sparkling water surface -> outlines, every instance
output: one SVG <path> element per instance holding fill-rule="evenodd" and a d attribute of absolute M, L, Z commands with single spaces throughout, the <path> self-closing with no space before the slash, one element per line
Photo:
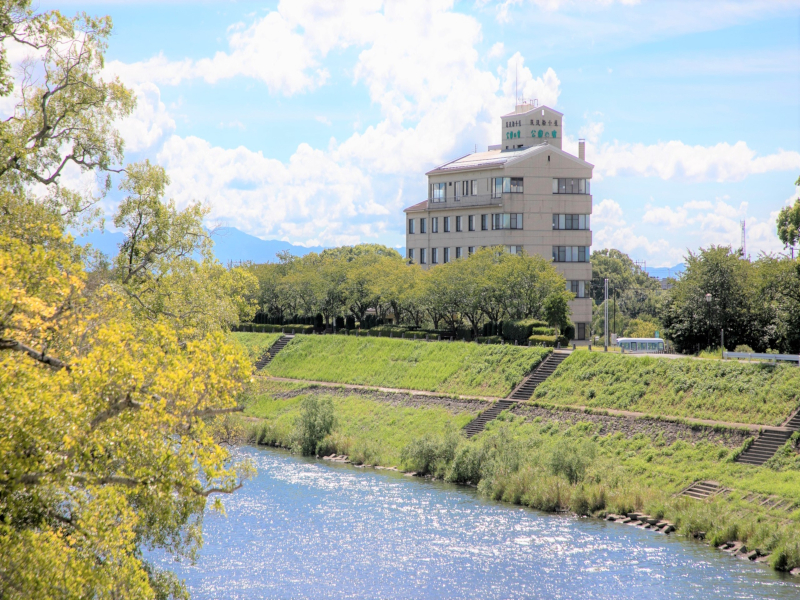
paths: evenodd
<path fill-rule="evenodd" d="M 800 584 L 797 579 L 730 556 L 699 543 L 595 519 L 551 515 L 482 499 L 470 488 L 439 483 L 388 472 L 300 458 L 282 451 L 243 447 L 235 454 L 253 459 L 259 474 L 233 495 L 224 499 L 227 517 L 209 511 L 204 524 L 205 542 L 196 565 L 177 563 L 161 554 L 151 555 L 149 559 L 185 578 L 194 599 L 395 598 L 550 598 L 554 599 L 659 598 L 800 598 Z"/>

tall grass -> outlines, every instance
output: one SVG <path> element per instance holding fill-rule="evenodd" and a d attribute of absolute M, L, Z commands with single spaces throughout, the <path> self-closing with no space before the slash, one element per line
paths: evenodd
<path fill-rule="evenodd" d="M 279 333 L 274 334 L 242 332 L 231 332 L 231 337 L 244 347 L 250 359 L 254 362 L 261 358 L 272 345 L 283 335 Z"/>
<path fill-rule="evenodd" d="M 527 421 L 504 412 L 481 434 L 468 440 L 459 431 L 478 411 L 454 413 L 439 407 L 415 408 L 350 396 L 330 397 L 335 415 L 335 428 L 317 446 L 318 454 L 347 454 L 356 463 L 392 465 L 456 482 L 477 485 L 480 493 L 491 498 L 549 511 L 568 510 L 581 514 L 642 512 L 674 522 L 681 533 L 690 536 L 702 532 L 714 544 L 737 539 L 764 553 L 770 553 L 773 566 L 784 570 L 800 566 L 800 456 L 795 451 L 797 440 L 793 438 L 770 467 L 756 467 L 732 462 L 735 450 L 709 442 L 690 443 L 680 440 L 668 445 L 662 438 L 639 434 L 627 438 L 621 433 L 599 436 L 599 425 L 583 422 L 570 426 L 541 420 Z M 291 446 L 310 395 L 321 391 L 287 386 L 284 391 L 301 394 L 291 398 L 275 398 L 283 390 L 274 384 L 247 408 L 246 416 L 264 419 L 252 430 L 253 441 Z M 707 503 L 673 495 L 696 480 L 715 480 L 735 491 Z M 767 509 L 743 498 L 753 492 L 766 496 L 776 495 L 795 504 L 789 511 Z"/>
<path fill-rule="evenodd" d="M 281 377 L 342 383 L 370 385 L 468 395 L 504 397 L 549 353 L 550 349 L 507 345 L 483 345 L 459 342 L 430 342 L 382 338 L 346 336 L 309 336 L 295 339 L 282 350 L 268 368 L 269 374 Z"/>
<path fill-rule="evenodd" d="M 777 425 L 783 422 L 800 403 L 800 368 L 788 365 L 750 364 L 732 362 L 621 356 L 596 353 L 581 352 L 572 354 L 535 392 L 533 400 L 553 405 L 621 409 L 657 415 L 699 418 L 730 422 Z"/>

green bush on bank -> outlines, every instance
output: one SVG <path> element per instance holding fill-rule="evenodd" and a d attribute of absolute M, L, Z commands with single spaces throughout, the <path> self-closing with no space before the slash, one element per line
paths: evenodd
<path fill-rule="evenodd" d="M 629 356 L 599 352 L 576 352 L 560 365 L 556 372 L 536 389 L 532 400 L 552 405 L 618 409 L 658 415 L 709 419 L 727 422 L 780 425 L 800 403 L 800 368 L 789 365 L 752 364 L 733 362 Z"/>
<path fill-rule="evenodd" d="M 539 331 L 545 330 L 547 335 L 553 335 L 553 329 L 549 327 L 547 323 L 536 319 L 524 319 L 522 320 L 507 320 L 502 322 L 502 336 L 513 343 L 515 341 L 519 344 L 526 344 L 528 339 L 533 333 L 534 327 Z"/>
<path fill-rule="evenodd" d="M 283 333 L 309 334 L 313 333 L 314 327 L 313 325 L 290 324 L 282 325 L 244 323 L 234 328 L 238 332 L 265 333 Z"/>
<path fill-rule="evenodd" d="M 520 347 L 509 345 L 484 345 L 468 343 L 431 343 L 409 340 L 368 337 L 358 336 L 307 336 L 295 338 L 275 358 L 266 370 L 270 375 L 289 378 L 423 390 L 468 395 L 504 397 L 550 353 L 549 349 Z"/>
<path fill-rule="evenodd" d="M 566 336 L 546 335 L 530 335 L 527 341 L 533 346 L 555 347 L 560 345 L 561 348 L 566 348 L 569 344 L 569 340 Z"/>

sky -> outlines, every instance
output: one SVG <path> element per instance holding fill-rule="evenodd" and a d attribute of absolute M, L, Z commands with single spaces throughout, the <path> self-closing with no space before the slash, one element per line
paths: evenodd
<path fill-rule="evenodd" d="M 774 229 L 777 212 L 800 194 L 794 183 L 800 171 L 800 0 L 672 0 L 517 0 L 458 2 L 436 0 L 281 2 L 40 2 L 38 8 L 111 15 L 114 23 L 103 76 L 118 77 L 138 95 L 136 112 L 118 125 L 126 140 L 126 161 L 149 159 L 163 165 L 171 178 L 168 194 L 180 207 L 198 201 L 210 205 L 209 225 L 228 225 L 264 239 L 278 239 L 305 246 L 380 243 L 399 248 L 405 244 L 403 208 L 426 198 L 426 170 L 500 141 L 500 115 L 513 110 L 515 94 L 564 112 L 564 150 L 577 155 L 577 139 L 587 139 L 586 159 L 593 165 L 593 249 L 616 248 L 653 267 L 675 265 L 690 251 L 716 243 L 740 247 L 740 220 L 746 220 L 748 254 L 783 251 Z M 109 215 L 120 198 L 117 191 L 103 201 Z"/>

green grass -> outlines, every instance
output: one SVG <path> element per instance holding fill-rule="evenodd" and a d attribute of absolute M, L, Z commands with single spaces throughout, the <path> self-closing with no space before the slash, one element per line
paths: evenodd
<path fill-rule="evenodd" d="M 509 345 L 483 345 L 459 342 L 430 342 L 370 337 L 340 336 L 304 336 L 295 338 L 276 357 L 266 370 L 270 375 L 289 378 L 421 390 L 451 394 L 504 397 L 549 353 L 550 349 L 521 347 Z"/>
<path fill-rule="evenodd" d="M 457 431 L 476 416 L 478 410 L 453 413 L 441 407 L 415 408 L 366 399 L 358 396 L 345 397 L 322 394 L 322 397 L 330 397 L 334 403 L 337 425 L 328 443 L 331 452 L 348 455 L 356 462 L 398 467 L 401 463 L 400 452 L 415 436 L 438 434 L 445 431 Z M 302 389 L 302 384 L 274 382 L 262 387 L 245 412 L 245 416 L 263 419 L 256 433 L 263 435 L 261 443 L 269 443 L 287 447 L 291 445 L 295 422 L 299 416 L 302 402 L 307 394 L 300 394 L 291 398 L 274 398 L 278 392 Z"/>
<path fill-rule="evenodd" d="M 452 412 L 440 407 L 416 408 L 375 401 L 359 396 L 332 395 L 337 426 L 324 441 L 322 453 L 346 454 L 356 463 L 377 464 L 430 473 L 453 482 L 478 484 L 478 490 L 485 497 L 544 510 L 570 509 L 583 515 L 638 511 L 674 522 L 680 533 L 689 536 L 702 531 L 712 543 L 740 540 L 764 553 L 771 553 L 773 566 L 789 569 L 800 564 L 800 455 L 787 448 L 774 468 L 750 466 L 733 462 L 735 451 L 720 444 L 702 441 L 694 444 L 680 440 L 668 445 L 661 438 L 640 434 L 627 438 L 621 433 L 600 436 L 598 424 L 580 423 L 570 426 L 536 419 L 528 422 L 505 412 L 481 434 L 468 440 L 458 433 L 476 412 Z M 245 413 L 250 420 L 250 440 L 290 447 L 302 403 L 307 394 L 326 394 L 312 386 L 263 380 Z M 675 497 L 675 493 L 696 480 L 715 480 L 734 491 L 707 502 Z M 744 498 L 751 492 L 793 501 L 795 505 L 788 510 L 767 509 Z M 283 393 L 300 393 L 291 398 L 276 398 Z M 568 467 L 576 465 L 577 476 L 570 475 Z"/>
<path fill-rule="evenodd" d="M 232 332 L 231 337 L 244 347 L 247 352 L 250 359 L 254 362 L 261 358 L 268 349 L 283 335 L 279 333 L 261 333 L 239 332 Z"/>
<path fill-rule="evenodd" d="M 556 372 L 537 389 L 532 400 L 556 406 L 581 406 L 635 411 L 655 415 L 685 417 L 729 422 L 780 425 L 800 403 L 800 368 L 787 365 L 750 364 L 734 362 L 620 356 L 601 353 L 580 352 L 574 354 L 560 365 Z"/>

